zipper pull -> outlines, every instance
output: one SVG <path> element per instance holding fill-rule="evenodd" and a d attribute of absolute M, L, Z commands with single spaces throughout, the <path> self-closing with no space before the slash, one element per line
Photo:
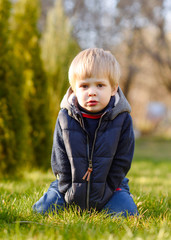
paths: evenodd
<path fill-rule="evenodd" d="M 93 169 L 89 167 L 86 173 L 85 174 L 82 179 L 85 180 L 85 178 L 88 182 L 90 180 L 90 176 L 92 171 L 93 171 Z M 87 176 L 87 180 L 86 178 Z"/>

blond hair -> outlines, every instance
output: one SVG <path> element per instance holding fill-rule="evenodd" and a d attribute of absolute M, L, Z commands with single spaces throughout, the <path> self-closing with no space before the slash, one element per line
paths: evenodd
<path fill-rule="evenodd" d="M 108 51 L 104 51 L 103 49 L 97 48 L 90 48 L 80 52 L 73 60 L 70 66 L 69 71 L 69 81 L 72 88 L 74 89 L 76 81 L 85 79 L 90 78 L 107 78 L 109 81 L 112 87 L 114 87 L 118 84 L 120 76 L 120 66 L 115 57 Z"/>

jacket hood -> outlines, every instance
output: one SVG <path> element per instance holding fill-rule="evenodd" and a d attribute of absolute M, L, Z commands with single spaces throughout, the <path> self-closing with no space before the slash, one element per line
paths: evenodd
<path fill-rule="evenodd" d="M 115 103 L 113 107 L 109 112 L 108 114 L 108 118 L 113 119 L 119 114 L 123 112 L 127 112 L 129 113 L 131 112 L 131 108 L 130 105 L 124 95 L 120 87 L 118 87 L 118 90 L 116 94 L 115 95 Z M 78 106 L 78 102 L 76 97 L 71 87 L 67 90 L 67 91 L 62 100 L 60 105 L 61 109 L 66 109 L 68 110 L 68 114 L 72 116 L 77 115 L 81 112 L 79 111 Z"/>

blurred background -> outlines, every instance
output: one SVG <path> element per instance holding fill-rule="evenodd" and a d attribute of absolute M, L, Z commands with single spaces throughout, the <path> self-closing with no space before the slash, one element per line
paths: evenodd
<path fill-rule="evenodd" d="M 68 88 L 68 69 L 72 60 L 79 51 L 91 47 L 100 47 L 113 53 L 121 65 L 122 73 L 120 85 L 132 108 L 132 115 L 136 138 L 151 137 L 157 137 L 161 139 L 171 139 L 171 1 L 167 0 L 110 0 L 104 1 L 96 0 L 5 0 L 0 0 L 0 177 L 8 175 L 18 175 L 25 169 L 50 168 L 50 158 L 52 145 L 53 133 L 61 99 Z"/>

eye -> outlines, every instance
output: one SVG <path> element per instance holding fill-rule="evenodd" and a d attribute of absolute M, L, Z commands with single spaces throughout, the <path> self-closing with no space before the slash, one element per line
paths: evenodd
<path fill-rule="evenodd" d="M 101 88 L 105 85 L 102 84 L 98 84 L 98 87 Z"/>
<path fill-rule="evenodd" d="M 88 87 L 88 85 L 86 84 L 82 84 L 80 87 L 84 89 L 87 89 Z"/>

